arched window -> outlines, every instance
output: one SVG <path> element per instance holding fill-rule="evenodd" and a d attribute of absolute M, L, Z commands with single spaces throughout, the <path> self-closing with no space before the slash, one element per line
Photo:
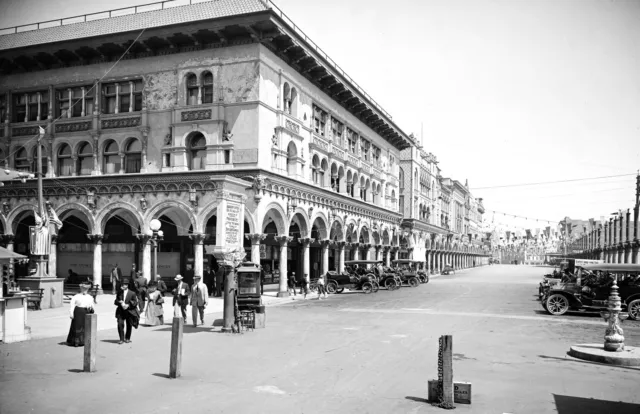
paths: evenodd
<path fill-rule="evenodd" d="M 115 141 L 111 140 L 105 145 L 103 153 L 103 174 L 114 174 L 119 173 L 121 167 L 121 163 L 118 146 Z"/>
<path fill-rule="evenodd" d="M 206 160 L 206 140 L 203 134 L 198 132 L 192 135 L 189 140 L 188 144 L 189 150 L 188 154 L 189 158 L 189 166 L 191 170 L 200 170 L 205 168 Z"/>
<path fill-rule="evenodd" d="M 297 148 L 293 142 L 290 142 L 288 146 L 288 154 L 287 169 L 289 176 L 293 176 L 297 175 L 297 160 L 298 156 L 297 152 Z"/>
<path fill-rule="evenodd" d="M 186 91 L 187 95 L 186 104 L 189 105 L 198 105 L 198 83 L 197 78 L 195 74 L 188 74 L 186 80 Z"/>
<path fill-rule="evenodd" d="M 202 78 L 203 82 L 202 97 L 202 103 L 213 103 L 213 77 L 212 73 L 207 71 L 203 74 Z"/>
<path fill-rule="evenodd" d="M 48 171 L 48 159 L 45 152 L 45 147 L 41 144 L 41 149 L 42 171 L 39 171 L 43 174 L 41 175 L 46 175 Z M 33 164 L 31 168 L 32 173 L 33 172 L 38 172 L 37 148 L 36 146 L 33 150 Z"/>
<path fill-rule="evenodd" d="M 399 181 L 399 185 L 401 192 L 404 188 L 404 172 L 402 168 L 399 168 L 399 175 L 398 173 Z"/>
<path fill-rule="evenodd" d="M 91 175 L 94 168 L 93 155 L 93 151 L 91 145 L 86 142 L 79 146 L 78 156 L 77 171 L 77 175 Z"/>
<path fill-rule="evenodd" d="M 58 154 L 57 168 L 58 176 L 71 176 L 73 171 L 73 167 L 72 152 L 70 146 L 66 144 L 64 144 L 59 147 Z"/>
<path fill-rule="evenodd" d="M 288 113 L 292 115 L 293 116 L 297 116 L 296 105 L 297 107 L 297 91 L 295 88 L 291 88 L 290 100 L 289 101 Z"/>
<path fill-rule="evenodd" d="M 320 168 L 318 172 L 319 176 L 319 184 L 321 187 L 325 185 L 325 173 L 327 172 L 328 168 L 328 163 L 326 159 L 323 159 L 321 163 Z"/>
<path fill-rule="evenodd" d="M 312 163 L 312 182 L 317 185 L 319 180 L 319 175 L 320 165 L 319 158 L 315 155 L 314 155 Z"/>
<path fill-rule="evenodd" d="M 288 107 L 289 109 L 290 95 L 291 92 L 289 84 L 286 81 L 283 86 L 282 96 L 283 98 L 283 108 L 284 112 L 289 113 Z"/>
<path fill-rule="evenodd" d="M 142 159 L 142 151 L 141 142 L 136 139 L 131 139 L 128 143 L 126 147 L 125 154 L 125 173 L 139 173 L 141 169 Z"/>

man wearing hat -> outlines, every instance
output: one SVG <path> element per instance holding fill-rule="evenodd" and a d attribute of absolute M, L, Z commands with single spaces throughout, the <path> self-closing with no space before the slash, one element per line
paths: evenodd
<path fill-rule="evenodd" d="M 117 307 L 115 315 L 118 321 L 118 332 L 120 339 L 119 344 L 131 342 L 130 338 L 131 338 L 132 327 L 138 329 L 139 320 L 138 299 L 135 293 L 129 290 L 129 279 L 124 279 L 121 286 L 121 292 L 118 292 L 114 303 Z M 126 332 L 125 334 L 124 327 L 126 321 Z"/>
<path fill-rule="evenodd" d="M 204 324 L 204 312 L 205 308 L 208 304 L 208 289 L 205 283 L 202 282 L 202 277 L 196 274 L 194 277 L 195 282 L 192 288 L 191 293 L 191 298 L 190 302 L 192 307 L 192 319 L 194 327 L 198 326 L 197 325 L 197 318 L 199 313 L 201 324 Z"/>
<path fill-rule="evenodd" d="M 180 307 L 185 324 L 187 321 L 187 315 L 186 308 L 189 302 L 190 290 L 189 285 L 183 281 L 183 277 L 179 274 L 174 278 L 178 283 L 177 287 L 173 291 L 173 306 L 175 307 L 177 303 Z"/>

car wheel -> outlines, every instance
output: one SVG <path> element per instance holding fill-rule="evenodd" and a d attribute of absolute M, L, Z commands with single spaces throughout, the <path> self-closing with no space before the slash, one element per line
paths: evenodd
<path fill-rule="evenodd" d="M 546 306 L 546 310 L 551 314 L 557 316 L 565 314 L 569 309 L 569 301 L 567 297 L 561 294 L 552 294 L 547 298 L 545 302 Z"/>
<path fill-rule="evenodd" d="M 425 283 L 429 283 L 429 277 L 427 274 L 425 277 L 425 280 L 426 278 Z"/>
<path fill-rule="evenodd" d="M 374 293 L 378 292 L 379 288 L 379 284 L 376 282 L 372 282 L 373 291 Z"/>
<path fill-rule="evenodd" d="M 630 302 L 627 309 L 629 316 L 630 319 L 635 320 L 640 320 L 640 299 L 637 299 Z"/>
<path fill-rule="evenodd" d="M 331 294 L 335 294 L 337 290 L 337 285 L 334 283 L 329 283 L 327 286 L 326 291 L 327 289 L 327 293 Z"/>
<path fill-rule="evenodd" d="M 369 294 L 373 292 L 373 287 L 371 283 L 369 282 L 365 282 L 362 286 L 362 290 L 365 294 Z"/>
<path fill-rule="evenodd" d="M 344 288 L 339 288 L 341 289 L 337 289 L 336 292 L 337 293 L 339 294 L 344 292 Z"/>
<path fill-rule="evenodd" d="M 395 279 L 389 278 L 385 280 L 385 288 L 387 288 L 389 290 L 393 290 L 396 284 Z"/>
<path fill-rule="evenodd" d="M 419 286 L 420 283 L 418 279 L 416 278 L 410 278 L 409 281 L 408 280 L 410 286 L 415 288 Z"/>

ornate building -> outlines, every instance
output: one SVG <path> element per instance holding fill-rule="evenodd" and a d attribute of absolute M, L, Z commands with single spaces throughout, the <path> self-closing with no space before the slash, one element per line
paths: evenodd
<path fill-rule="evenodd" d="M 205 266 L 213 266 L 212 248 L 244 247 L 254 261 L 260 262 L 274 282 L 288 270 L 312 278 L 329 269 L 343 270 L 345 258 L 391 258 L 392 247 L 398 245 L 402 215 L 398 206 L 400 153 L 416 143 L 393 122 L 392 117 L 329 58 L 274 5 L 260 0 L 220 0 L 114 17 L 98 14 L 50 28 L 39 25 L 0 35 L 0 115 L 5 126 L 0 129 L 0 156 L 6 168 L 34 172 L 38 127 L 46 129 L 42 142 L 44 195 L 64 224 L 54 241 L 49 259 L 49 273 L 62 277 L 69 271 L 88 276 L 101 286 L 116 263 L 126 272 L 135 263 L 149 279 L 155 265 L 162 276 L 202 274 Z M 2 208 L 0 222 L 6 246 L 22 254 L 29 251 L 28 227 L 33 224 L 37 195 L 35 182 L 7 182 L 0 190 Z M 158 264 L 152 264 L 150 220 L 159 218 L 165 238 L 159 244 Z M 28 275 L 29 268 L 16 266 L 16 275 Z M 286 279 L 279 278 L 281 292 L 286 293 Z"/>

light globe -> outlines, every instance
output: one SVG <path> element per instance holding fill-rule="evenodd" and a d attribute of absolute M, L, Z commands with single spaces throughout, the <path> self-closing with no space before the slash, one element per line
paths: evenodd
<path fill-rule="evenodd" d="M 149 226 L 152 231 L 157 231 L 159 230 L 161 226 L 161 222 L 157 219 L 152 219 Z"/>
<path fill-rule="evenodd" d="M 161 231 L 157 231 L 159 232 L 157 233 L 159 237 L 163 237 L 164 234 L 162 230 L 159 230 Z"/>
<path fill-rule="evenodd" d="M 148 236 L 153 236 L 153 232 L 152 230 L 148 230 L 148 231 L 144 233 Z"/>

